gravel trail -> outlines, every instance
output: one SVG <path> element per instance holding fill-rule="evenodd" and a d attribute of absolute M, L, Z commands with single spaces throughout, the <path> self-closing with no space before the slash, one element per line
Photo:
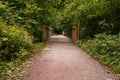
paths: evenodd
<path fill-rule="evenodd" d="M 94 59 L 90 56 L 81 50 L 77 47 L 73 45 L 70 39 L 64 36 L 60 35 L 56 36 L 51 36 L 48 43 L 46 47 L 41 54 L 39 54 L 36 56 L 32 58 L 32 64 L 30 68 L 25 69 L 25 71 L 28 75 L 23 79 L 21 80 L 115 80 L 115 75 L 110 72 L 112 71 L 110 71 L 103 66 L 96 60 Z"/>

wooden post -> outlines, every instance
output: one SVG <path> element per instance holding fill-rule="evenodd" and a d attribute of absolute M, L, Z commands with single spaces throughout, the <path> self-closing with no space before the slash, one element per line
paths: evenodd
<path fill-rule="evenodd" d="M 42 41 L 45 42 L 47 38 L 47 34 L 46 25 L 43 25 L 42 28 Z"/>
<path fill-rule="evenodd" d="M 78 20 L 77 27 L 79 30 L 80 26 L 80 20 Z"/>
<path fill-rule="evenodd" d="M 72 40 L 73 42 L 77 40 L 77 30 L 76 26 L 73 26 L 72 29 Z"/>

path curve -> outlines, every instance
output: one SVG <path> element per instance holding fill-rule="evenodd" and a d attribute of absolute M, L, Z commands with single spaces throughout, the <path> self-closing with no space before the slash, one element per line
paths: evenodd
<path fill-rule="evenodd" d="M 42 53 L 36 56 L 32 59 L 32 66 L 29 68 L 25 69 L 26 73 L 30 74 L 23 79 L 21 80 L 115 80 L 115 76 L 108 70 L 100 64 L 94 59 L 90 56 L 81 50 L 77 47 L 72 44 L 70 39 L 64 36 L 60 35 L 56 36 L 54 36 L 50 37 L 50 39 L 46 47 Z"/>

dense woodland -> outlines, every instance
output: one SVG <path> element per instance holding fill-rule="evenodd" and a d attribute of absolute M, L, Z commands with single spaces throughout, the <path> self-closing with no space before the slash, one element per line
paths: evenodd
<path fill-rule="evenodd" d="M 120 73 L 120 0 L 1 0 L 0 3 L 0 73 L 0 78 L 1 76 L 3 80 L 4 79 L 8 77 L 16 77 L 12 75 L 12 73 L 21 62 L 27 59 L 29 55 L 33 54 L 34 47 L 34 44 L 37 44 L 42 41 L 42 25 L 47 25 L 47 26 L 52 28 L 56 34 L 66 30 L 67 29 L 73 26 L 77 25 L 78 20 L 80 20 L 80 26 L 78 39 L 79 40 L 74 43 L 92 55 L 96 58 L 100 60 L 103 64 L 107 65 L 112 68 L 116 73 Z"/>

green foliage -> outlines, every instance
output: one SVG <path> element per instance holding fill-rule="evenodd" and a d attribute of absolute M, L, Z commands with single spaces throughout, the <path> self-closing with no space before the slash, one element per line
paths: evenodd
<path fill-rule="evenodd" d="M 15 69 L 17 71 L 18 70 L 19 72 L 20 68 L 19 65 L 22 65 L 23 62 L 19 59 L 15 60 L 10 62 L 0 61 L 0 73 L 1 71 L 0 76 L 0 80 L 5 80 L 13 78 L 14 79 L 20 77 L 20 75 L 14 74 Z"/>
<path fill-rule="evenodd" d="M 92 40 L 88 40 L 84 41 L 85 40 L 77 41 L 75 44 L 83 49 L 92 55 L 96 58 L 100 60 L 102 63 L 111 67 L 118 73 L 120 73 L 120 57 L 119 59 L 120 55 L 120 43 L 119 45 L 120 41 L 120 34 L 116 35 L 110 35 L 102 34 L 98 34 L 100 35 L 96 35 L 96 38 Z"/>
<path fill-rule="evenodd" d="M 17 58 L 21 58 L 21 59 L 28 55 L 29 53 L 30 55 L 30 50 L 32 46 L 32 37 L 30 36 L 29 35 L 25 30 L 21 29 L 17 29 L 16 27 L 10 26 L 9 27 L 4 24 L 1 22 L 0 23 L 0 60 L 13 60 Z"/>
<path fill-rule="evenodd" d="M 60 23 L 62 24 L 59 25 L 62 30 L 64 30 L 71 27 L 75 25 L 77 25 L 77 21 L 80 20 L 81 23 L 79 37 L 78 37 L 79 39 L 86 38 L 94 38 L 96 34 L 102 33 L 105 32 L 108 34 L 118 34 L 120 31 L 119 24 L 120 26 L 120 18 L 119 20 L 120 16 L 120 9 L 119 11 L 120 7 L 120 1 L 118 0 L 80 0 L 82 1 L 78 0 L 69 0 L 69 1 L 68 5 L 66 1 L 65 7 L 62 12 L 61 14 L 61 18 L 62 18 Z M 84 33 L 83 29 L 87 30 Z M 85 36 L 85 37 L 83 36 L 84 34 Z"/>
<path fill-rule="evenodd" d="M 26 67 L 24 66 L 29 62 L 27 61 L 22 62 L 24 61 L 19 58 L 16 59 L 12 61 L 7 62 L 9 61 L 0 61 L 0 73 L 1 71 L 0 76 L 0 80 L 7 80 L 8 79 L 13 80 L 13 79 L 17 80 L 23 76 L 20 72 L 21 72 L 22 67 Z M 35 43 L 37 44 L 33 44 L 32 49 L 34 54 L 35 53 L 36 55 L 36 53 L 40 53 L 45 46 L 45 44 L 43 43 Z"/>
<path fill-rule="evenodd" d="M 32 42 L 32 38 L 28 33 L 28 32 L 23 29 L 12 26 L 7 26 L 3 19 L 0 16 L 0 80 L 5 80 L 11 78 L 13 78 L 18 77 L 14 74 L 13 73 L 15 70 L 19 70 L 18 66 L 22 64 L 23 62 L 21 61 L 25 60 L 26 60 L 26 59 L 30 54 L 31 56 L 32 47 L 33 43 Z"/>
<path fill-rule="evenodd" d="M 52 18 L 56 17 L 56 11 L 55 6 L 64 4 L 60 1 L 62 0 L 57 1 L 51 0 L 44 1 L 46 0 L 1 0 L 0 3 L 0 79 L 6 80 L 6 78 L 12 77 L 12 74 L 13 72 L 16 68 L 16 64 L 21 65 L 18 63 L 21 63 L 23 59 L 24 61 L 30 55 L 32 51 L 39 51 L 37 50 L 39 49 L 33 49 L 39 47 L 41 51 L 43 45 L 37 46 L 37 47 L 33 45 L 33 42 L 41 42 L 42 38 L 42 31 L 41 29 L 43 24 L 49 25 L 53 22 L 56 21 Z M 1 18 L 2 16 L 2 20 Z M 34 37 L 31 37 L 32 36 Z"/>
<path fill-rule="evenodd" d="M 33 51 L 34 53 L 38 53 L 42 51 L 46 44 L 44 43 L 37 43 L 33 45 Z"/>
<path fill-rule="evenodd" d="M 116 72 L 120 72 L 120 65 L 118 65 L 120 60 L 118 59 L 119 55 L 119 40 L 120 36 L 118 34 L 120 31 L 119 24 L 120 26 L 120 0 L 1 0 L 0 3 L 0 55 L 0 60 L 6 60 L 23 59 L 28 55 L 30 54 L 32 45 L 32 41 L 35 42 L 41 42 L 42 40 L 42 25 L 46 24 L 48 26 L 53 28 L 56 33 L 60 33 L 65 30 L 77 25 L 78 20 L 80 20 L 80 26 L 78 39 L 85 39 L 96 38 L 92 40 L 78 41 L 77 44 L 81 46 L 93 55 L 98 58 L 105 64 L 114 67 L 114 68 Z M 102 34 L 100 35 L 95 36 L 95 35 L 101 33 L 106 33 L 107 35 Z M 69 35 L 71 32 L 70 30 Z M 1 18 L 2 16 L 3 20 Z M 110 57 L 113 56 L 115 57 Z"/>
<path fill-rule="evenodd" d="M 36 0 L 11 0 L 13 1 L 6 0 L 2 0 L 1 3 L 3 5 L 0 5 L 0 9 L 1 13 L 0 14 L 3 18 L 7 24 L 5 25 L 10 25 L 24 28 L 28 33 L 34 37 L 34 39 L 33 37 L 34 42 L 41 42 L 42 40 L 42 31 L 41 29 L 43 24 L 45 24 L 49 26 L 50 26 L 51 22 L 56 21 L 51 18 L 57 17 L 56 16 L 56 11 L 55 6 L 57 6 L 60 0 L 58 2 L 53 0 L 48 1 L 48 0 L 47 1 L 41 0 L 42 1 Z"/>

